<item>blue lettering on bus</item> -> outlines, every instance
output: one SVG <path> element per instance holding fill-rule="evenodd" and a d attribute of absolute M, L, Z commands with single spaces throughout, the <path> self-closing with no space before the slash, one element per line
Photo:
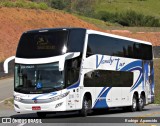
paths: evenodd
<path fill-rule="evenodd" d="M 120 63 L 120 58 L 113 58 L 111 55 L 110 58 L 108 60 L 104 60 L 104 56 L 102 55 L 100 59 L 100 62 L 97 54 L 96 57 L 96 68 L 97 68 L 102 64 L 108 64 L 112 65 L 115 61 L 116 63 L 116 70 L 119 70 L 121 66 L 122 67 L 126 64 L 123 62 L 124 63 Z"/>

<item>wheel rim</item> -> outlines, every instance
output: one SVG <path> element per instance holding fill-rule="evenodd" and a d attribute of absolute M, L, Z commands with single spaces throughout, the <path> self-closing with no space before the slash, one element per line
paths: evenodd
<path fill-rule="evenodd" d="M 85 110 L 88 110 L 88 103 L 86 99 L 84 102 L 84 106 Z"/>
<path fill-rule="evenodd" d="M 136 109 L 137 103 L 135 97 L 133 100 L 133 108 Z"/>
<path fill-rule="evenodd" d="M 144 103 L 142 98 L 140 98 L 139 101 L 139 105 L 142 106 L 143 106 Z"/>

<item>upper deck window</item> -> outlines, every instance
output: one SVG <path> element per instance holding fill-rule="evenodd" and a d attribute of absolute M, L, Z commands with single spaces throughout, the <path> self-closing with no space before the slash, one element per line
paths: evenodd
<path fill-rule="evenodd" d="M 56 55 L 60 55 L 62 54 L 62 50 L 64 46 L 65 45 L 66 45 L 68 38 L 68 31 L 56 31 L 54 32 L 45 32 L 27 33 L 23 34 L 20 40 L 18 47 L 16 56 L 22 58 L 38 58 L 51 57 Z"/>
<path fill-rule="evenodd" d="M 114 56 L 130 58 L 146 60 L 152 60 L 152 46 L 150 45 L 145 44 L 132 41 L 116 38 L 111 37 L 107 36 L 100 35 L 94 34 L 90 34 L 89 36 L 87 50 L 87 56 L 94 55 L 94 54 L 98 54 Z"/>
<path fill-rule="evenodd" d="M 83 48 L 85 35 L 85 29 L 73 29 L 59 30 L 55 29 L 47 32 L 41 32 L 35 31 L 37 32 L 32 32 L 24 33 L 21 38 L 17 49 L 16 57 L 23 58 L 40 58 L 51 57 L 61 55 L 64 53 L 63 50 L 64 46 L 66 46 L 66 51 L 69 52 L 83 52 Z"/>

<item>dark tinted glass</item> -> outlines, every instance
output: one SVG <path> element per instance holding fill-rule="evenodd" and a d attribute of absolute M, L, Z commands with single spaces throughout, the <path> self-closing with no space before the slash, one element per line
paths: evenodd
<path fill-rule="evenodd" d="M 79 74 L 81 62 L 82 55 L 79 55 L 81 56 L 71 59 L 65 61 L 65 73 L 66 87 L 67 87 L 73 84 L 78 81 L 79 77 Z"/>
<path fill-rule="evenodd" d="M 47 93 L 63 89 L 65 85 L 64 82 L 63 72 L 60 72 L 58 68 L 58 63 L 50 63 L 52 64 L 34 65 L 24 65 L 16 64 L 15 67 L 15 85 L 14 89 L 16 92 L 32 94 L 36 94 Z"/>
<path fill-rule="evenodd" d="M 67 42 L 68 38 L 68 31 L 56 31 L 52 32 L 42 32 L 28 33 L 24 33 L 21 38 L 17 49 L 16 57 L 25 58 L 39 58 L 50 57 L 60 55 L 62 54 L 62 49 Z"/>
<path fill-rule="evenodd" d="M 85 39 L 85 35 L 86 31 L 85 29 L 72 29 L 71 31 L 70 29 L 69 40 L 67 44 L 67 49 L 68 47 L 67 51 L 70 52 L 83 52 L 83 48 Z"/>
<path fill-rule="evenodd" d="M 133 83 L 133 74 L 132 72 L 120 71 L 116 71 L 100 70 L 95 70 L 97 71 L 93 71 L 85 74 L 84 81 L 84 86 L 87 87 L 131 87 Z"/>
<path fill-rule="evenodd" d="M 151 45 L 141 44 L 143 43 L 138 43 L 126 40 L 114 38 L 106 36 L 92 34 L 90 35 L 89 35 L 87 51 L 87 56 L 89 56 L 95 54 L 100 54 L 105 55 L 116 56 L 130 58 L 140 59 L 147 60 L 152 60 L 152 47 Z"/>

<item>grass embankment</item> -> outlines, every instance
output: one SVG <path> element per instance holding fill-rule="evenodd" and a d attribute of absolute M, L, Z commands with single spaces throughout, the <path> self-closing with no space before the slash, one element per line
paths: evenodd
<path fill-rule="evenodd" d="M 158 0 L 153 0 L 155 1 L 151 0 L 97 0 L 97 2 L 94 7 L 96 12 L 101 11 L 105 11 L 113 13 L 118 12 L 122 13 L 128 10 L 133 10 L 139 13 L 141 13 L 145 15 L 150 15 L 154 16 L 158 18 L 160 18 L 160 8 L 159 10 L 160 5 L 160 1 Z"/>
<path fill-rule="evenodd" d="M 125 0 L 119 1 L 111 0 L 105 1 L 107 0 L 98 0 L 98 3 L 94 4 L 94 6 L 95 12 L 104 11 L 112 13 L 117 13 L 115 12 L 122 13 L 130 9 L 131 10 L 142 13 L 146 15 L 152 15 L 156 17 L 156 18 L 160 18 L 159 12 L 160 14 L 159 5 L 160 7 L 160 2 L 159 0 L 155 0 L 154 2 L 150 0 L 136 0 L 138 1 Z M 93 24 L 98 27 L 104 30 L 128 30 L 132 32 L 159 32 L 160 30 L 160 28 L 154 27 L 125 27 L 118 24 L 100 20 L 98 19 L 88 17 L 76 14 L 73 14 L 77 17 L 89 23 Z M 36 3 L 36 2 L 29 1 L 25 0 L 17 0 L 13 1 L 9 0 L 1 0 L 0 3 L 0 7 L 10 7 L 23 8 L 32 9 L 51 10 L 56 10 L 47 5 L 47 3 L 43 2 Z M 144 8 L 140 6 L 147 6 L 147 8 Z M 149 14 L 148 12 L 149 10 Z M 140 9 L 137 9 L 138 8 Z M 141 10 L 143 11 L 140 11 Z"/>
<path fill-rule="evenodd" d="M 8 0 L 1 0 L 0 3 L 0 7 L 16 7 L 20 8 L 35 9 L 48 10 L 51 8 L 49 7 L 48 6 L 46 3 L 42 2 L 38 3 L 24 0 L 18 0 L 14 1 Z"/>
<path fill-rule="evenodd" d="M 116 26 L 116 24 L 108 22 L 105 22 L 101 20 L 93 18 L 86 17 L 81 15 L 74 14 L 75 16 L 89 23 L 93 24 L 102 29 L 106 29 L 110 26 Z"/>
<path fill-rule="evenodd" d="M 160 104 L 160 59 L 155 59 L 154 62 L 155 78 L 155 102 L 156 104 Z"/>

